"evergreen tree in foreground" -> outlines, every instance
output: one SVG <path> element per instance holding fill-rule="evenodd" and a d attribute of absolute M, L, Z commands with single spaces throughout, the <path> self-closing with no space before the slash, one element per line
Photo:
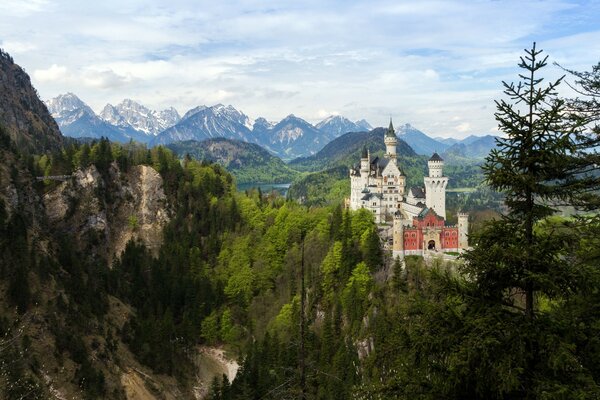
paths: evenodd
<path fill-rule="evenodd" d="M 372 386 L 365 388 L 364 397 L 375 399 L 545 399 L 600 398 L 600 308 L 600 274 L 597 267 L 600 260 L 600 222 L 588 217 L 583 225 L 578 219 L 563 220 L 552 216 L 557 204 L 568 204 L 589 209 L 594 209 L 598 188 L 593 179 L 595 171 L 582 169 L 579 156 L 592 153 L 581 141 L 586 121 L 555 94 L 562 78 L 545 86 L 539 74 L 547 62 L 534 45 L 520 61 L 521 83 L 503 85 L 508 99 L 497 102 L 497 119 L 506 137 L 498 140 L 498 146 L 487 159 L 484 169 L 489 186 L 506 193 L 508 213 L 499 220 L 488 224 L 479 235 L 471 238 L 475 249 L 467 253 L 459 275 L 433 266 L 425 271 L 420 284 L 410 286 L 407 295 L 400 294 L 397 308 L 387 317 L 383 314 L 375 323 L 375 359 L 367 374 L 372 376 Z"/>
<path fill-rule="evenodd" d="M 540 59 L 541 50 L 537 50 L 534 42 L 532 49 L 528 50 L 518 66 L 524 71 L 519 76 L 522 80 L 516 84 L 503 82 L 504 92 L 512 102 L 504 100 L 496 101 L 497 109 L 496 117 L 501 131 L 505 133 L 507 137 L 497 139 L 497 147 L 491 151 L 483 167 L 488 184 L 494 189 L 504 192 L 509 212 L 499 223 L 491 226 L 478 245 L 480 249 L 469 256 L 472 267 L 467 270 L 479 281 L 481 288 L 491 296 L 503 297 L 508 302 L 515 298 L 510 290 L 519 290 L 525 297 L 525 313 L 530 318 L 534 317 L 535 292 L 540 291 L 551 295 L 565 288 L 559 283 L 564 277 L 566 286 L 570 277 L 565 276 L 564 265 L 557 258 L 555 244 L 549 239 L 535 234 L 534 229 L 536 222 L 554 213 L 555 204 L 581 204 L 586 197 L 588 190 L 581 177 L 576 177 L 573 170 L 583 123 L 581 119 L 568 112 L 565 101 L 557 97 L 556 89 L 563 77 L 545 86 L 538 72 L 547 65 L 547 56 Z M 499 241 L 511 246 L 497 246 Z"/>
<path fill-rule="evenodd" d="M 516 84 L 503 83 L 509 100 L 497 101 L 496 118 L 506 137 L 497 140 L 497 148 L 490 153 L 483 168 L 490 186 L 505 193 L 509 212 L 500 220 L 489 225 L 476 239 L 476 248 L 465 256 L 467 262 L 462 272 L 468 276 L 463 294 L 468 305 L 461 324 L 466 331 L 464 340 L 473 348 L 470 358 L 459 358 L 468 367 L 457 383 L 478 397 L 515 398 L 569 398 L 597 396 L 599 392 L 594 367 L 584 361 L 574 339 L 582 333 L 563 308 L 598 283 L 598 275 L 596 266 L 581 261 L 577 254 L 581 245 L 581 233 L 576 228 L 554 223 L 546 218 L 554 214 L 556 205 L 571 205 L 588 209 L 595 208 L 597 186 L 592 172 L 581 163 L 582 154 L 589 150 L 582 143 L 585 120 L 570 109 L 564 100 L 557 97 L 556 90 L 562 79 L 544 85 L 539 73 L 546 65 L 547 57 L 541 58 L 534 44 L 520 60 L 521 81 Z M 469 379 L 468 372 L 478 375 L 478 380 Z"/>

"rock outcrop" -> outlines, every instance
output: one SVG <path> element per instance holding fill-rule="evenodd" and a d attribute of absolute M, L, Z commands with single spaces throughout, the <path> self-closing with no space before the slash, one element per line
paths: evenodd
<path fill-rule="evenodd" d="M 169 211 L 163 187 L 163 180 L 159 173 L 151 167 L 142 165 L 132 167 L 126 172 L 121 172 L 114 162 L 110 168 L 107 176 L 104 176 L 93 166 L 75 172 L 70 180 L 62 183 L 44 195 L 44 204 L 49 222 L 60 229 L 77 237 L 79 245 L 95 243 L 92 249 L 87 249 L 86 254 L 104 256 L 110 264 L 114 258 L 119 256 L 130 240 L 138 240 L 156 253 L 162 244 L 162 230 L 169 220 Z"/>
<path fill-rule="evenodd" d="M 14 143 L 22 150 L 39 153 L 49 150 L 59 148 L 63 139 L 57 124 L 48 111 L 45 105 L 39 98 L 37 92 L 31 84 L 30 78 L 22 68 L 15 64 L 12 58 L 0 49 L 0 125 L 8 134 Z"/>

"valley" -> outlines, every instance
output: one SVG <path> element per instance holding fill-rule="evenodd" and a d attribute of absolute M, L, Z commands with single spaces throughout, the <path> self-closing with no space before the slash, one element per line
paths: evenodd
<path fill-rule="evenodd" d="M 196 87 L 157 89 L 151 97 L 169 103 L 202 104 L 201 99 L 213 99 L 212 106 L 196 105 L 181 115 L 172 105 L 155 111 L 130 98 L 106 104 L 98 113 L 71 91 L 43 103 L 27 72 L 6 52 L 0 49 L 0 399 L 206 400 L 307 399 L 591 399 L 600 397 L 600 214 L 600 129 L 597 106 L 600 65 L 587 72 L 563 71 L 575 79 L 572 85 L 592 100 L 561 97 L 556 89 L 563 80 L 544 81 L 546 61 L 534 42 L 521 58 L 515 84 L 502 82 L 505 96 L 495 102 L 498 135 L 478 135 L 457 111 L 468 103 L 453 98 L 428 127 L 452 126 L 464 139 L 433 137 L 405 122 L 375 128 L 362 117 L 347 119 L 332 108 L 314 110 L 298 107 L 313 123 L 286 110 L 279 121 L 251 117 L 226 102 L 239 89 L 251 104 L 266 92 L 283 109 L 299 95 L 284 85 L 270 91 L 258 86 L 242 90 L 233 84 L 246 72 L 231 72 L 240 65 L 266 74 L 278 65 L 265 63 L 261 57 L 226 57 L 225 68 L 190 68 L 208 88 L 216 79 L 225 89 L 198 96 Z M 111 69 L 126 66 L 153 76 L 165 66 L 168 52 L 193 53 L 195 44 L 210 58 L 203 42 L 165 48 L 150 56 L 140 49 L 136 64 L 100 65 L 100 80 L 88 66 L 79 89 L 113 96 L 145 84 L 130 75 L 119 76 Z M 386 114 L 375 86 L 394 85 L 398 76 L 384 69 L 370 85 L 353 76 L 351 84 L 317 94 L 324 99 L 358 86 L 363 97 L 373 102 L 364 112 Z M 459 77 L 427 68 L 416 75 L 433 86 L 474 79 L 461 70 Z M 333 59 L 307 69 L 312 57 L 292 57 L 286 52 L 286 77 L 298 64 L 312 76 L 335 66 Z M 77 73 L 54 64 L 49 71 L 32 71 L 36 81 L 75 82 Z M 161 16 L 154 10 L 163 27 L 182 23 L 194 14 Z M 431 112 L 415 94 L 415 108 L 397 111 L 401 116 Z M 334 53 L 363 71 L 362 53 Z M 438 51 L 416 49 L 401 60 L 413 62 Z M 402 79 L 397 98 L 408 95 L 414 77 Z M 286 29 L 306 31 L 305 25 L 286 20 Z M 227 33 L 246 25 L 239 19 L 228 26 Z M 158 31 L 143 43 L 165 40 Z M 326 81 L 310 80 L 308 86 L 326 86 Z M 357 107 L 344 99 L 344 111 Z M 338 29 L 335 20 L 323 28 Z"/>

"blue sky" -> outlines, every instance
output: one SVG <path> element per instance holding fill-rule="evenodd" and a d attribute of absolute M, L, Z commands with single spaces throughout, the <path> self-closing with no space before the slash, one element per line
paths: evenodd
<path fill-rule="evenodd" d="M 409 123 L 434 136 L 462 137 L 496 132 L 493 100 L 502 97 L 501 80 L 516 81 L 518 56 L 535 40 L 552 61 L 573 69 L 588 70 L 600 61 L 600 1 L 483 1 L 261 1 L 251 0 L 229 1 L 106 1 L 1 0 L 0 5 L 0 44 L 30 75 L 43 100 L 71 91 L 98 111 L 107 103 L 115 104 L 128 97 L 154 109 L 175 106 L 181 114 L 196 105 L 230 104 L 254 118 L 261 116 L 276 121 L 292 113 L 314 123 L 331 114 L 340 114 L 355 120 L 365 118 L 374 125 L 385 125 L 391 115 L 396 124 Z M 544 75 L 549 78 L 561 76 L 561 71 L 550 64 Z M 565 84 L 560 94 L 570 95 Z"/>

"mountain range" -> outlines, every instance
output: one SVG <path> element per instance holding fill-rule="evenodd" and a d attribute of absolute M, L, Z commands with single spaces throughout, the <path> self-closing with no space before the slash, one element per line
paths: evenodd
<path fill-rule="evenodd" d="M 288 159 L 314 154 L 330 141 L 344 133 L 371 129 L 371 126 L 365 119 L 355 122 L 341 116 L 331 116 L 314 126 L 301 118 L 291 115 L 276 123 L 260 118 L 253 120 L 242 112 L 229 105 L 199 106 L 189 110 L 181 117 L 173 107 L 162 111 L 154 111 L 130 99 L 125 99 L 115 107 L 108 103 L 98 115 L 85 103 L 72 93 L 67 93 L 47 101 L 46 105 L 59 126 L 64 135 L 78 138 L 87 137 L 95 138 L 106 137 L 114 141 L 124 142 L 135 140 L 152 146 L 190 140 L 199 141 L 221 137 L 258 144 L 284 159 Z"/>
<path fill-rule="evenodd" d="M 130 99 L 126 99 L 115 106 L 108 103 L 98 115 L 85 103 L 71 92 L 46 101 L 46 105 L 65 136 L 98 138 L 106 137 L 114 141 L 124 142 L 135 140 L 152 146 L 190 140 L 199 141 L 222 137 L 257 144 L 285 160 L 314 155 L 333 140 L 349 132 L 365 132 L 374 129 L 365 119 L 354 122 L 342 116 L 330 116 L 314 125 L 292 114 L 277 122 L 272 122 L 260 117 L 255 120 L 230 105 L 199 106 L 191 109 L 181 117 L 173 107 L 160 111 L 152 110 Z M 398 137 L 410 146 L 418 155 L 430 155 L 435 152 L 461 158 L 474 156 L 478 158 L 485 156 L 494 143 L 492 136 L 483 137 L 471 136 L 462 140 L 450 138 L 432 138 L 409 124 L 399 125 L 396 130 Z"/>

